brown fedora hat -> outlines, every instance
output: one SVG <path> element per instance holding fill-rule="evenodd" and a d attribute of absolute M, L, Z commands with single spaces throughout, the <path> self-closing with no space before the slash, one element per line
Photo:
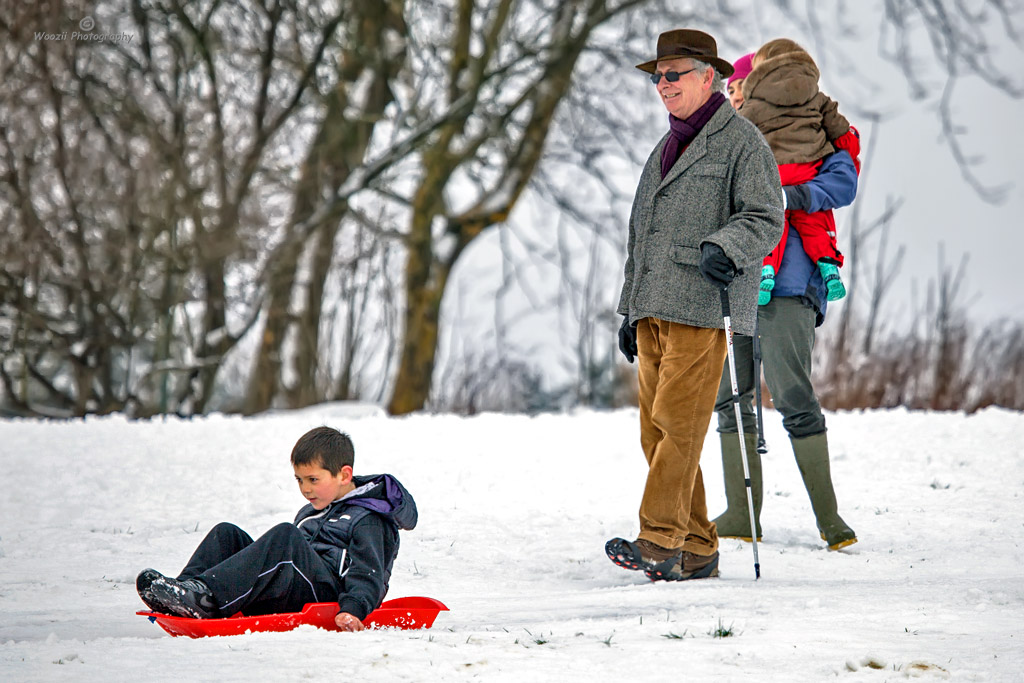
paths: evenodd
<path fill-rule="evenodd" d="M 734 68 L 730 63 L 717 57 L 717 44 L 714 38 L 708 34 L 698 30 L 680 29 L 664 32 L 659 36 L 657 46 L 657 58 L 639 65 L 635 67 L 648 73 L 655 73 L 658 60 L 676 58 L 693 58 L 711 64 L 724 78 L 733 74 Z"/>

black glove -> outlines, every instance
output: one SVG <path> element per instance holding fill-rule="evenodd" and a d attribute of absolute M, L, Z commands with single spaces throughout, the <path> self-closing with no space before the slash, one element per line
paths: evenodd
<path fill-rule="evenodd" d="M 808 189 L 802 185 L 787 185 L 783 187 L 786 200 L 785 210 L 800 210 L 807 211 L 810 207 L 810 193 Z"/>
<path fill-rule="evenodd" d="M 629 363 L 633 363 L 635 357 L 638 353 L 636 338 L 636 328 L 629 324 L 629 318 L 627 314 L 624 318 L 618 332 L 618 347 Z"/>
<path fill-rule="evenodd" d="M 726 289 L 738 273 L 732 261 L 727 257 L 722 248 L 715 244 L 709 242 L 703 244 L 701 248 L 701 257 L 699 267 L 701 273 L 708 282 L 720 289 Z"/>

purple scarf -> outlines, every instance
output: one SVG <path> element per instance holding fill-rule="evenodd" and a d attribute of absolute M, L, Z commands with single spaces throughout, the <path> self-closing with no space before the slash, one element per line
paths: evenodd
<path fill-rule="evenodd" d="M 661 174 L 664 179 L 680 156 L 683 150 L 688 146 L 721 106 L 728 100 L 720 91 L 712 94 L 707 102 L 685 120 L 681 120 L 671 114 L 669 115 L 670 129 L 670 134 L 664 144 L 661 155 Z"/>

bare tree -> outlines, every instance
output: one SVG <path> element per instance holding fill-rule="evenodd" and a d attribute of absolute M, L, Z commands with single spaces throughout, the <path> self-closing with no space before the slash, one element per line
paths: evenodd
<path fill-rule="evenodd" d="M 335 247 L 342 222 L 349 210 L 347 199 L 331 203 L 329 212 L 316 212 L 324 200 L 336 195 L 362 164 L 377 124 L 395 98 L 389 83 L 404 68 L 406 35 L 404 1 L 357 3 L 344 7 L 338 18 L 345 34 L 340 37 L 343 47 L 337 61 L 338 77 L 326 100 L 318 130 L 309 147 L 293 197 L 292 216 L 286 233 L 297 233 L 296 226 L 303 225 L 302 237 L 287 239 L 268 266 L 268 297 L 266 319 L 247 397 L 247 413 L 265 411 L 282 387 L 282 368 L 286 355 L 285 340 L 292 331 L 295 383 L 289 390 L 289 407 L 301 407 L 326 398 L 323 382 L 318 389 L 316 381 L 325 283 L 334 264 Z M 298 287 L 300 269 L 308 272 L 304 283 Z M 294 296 L 302 298 L 295 313 L 291 308 Z M 343 379 L 346 394 L 350 383 Z"/>
<path fill-rule="evenodd" d="M 880 47 L 882 54 L 901 69 L 915 98 L 925 101 L 935 101 L 944 139 L 958 164 L 965 182 L 987 201 L 997 203 L 1004 200 L 1011 186 L 1008 182 L 994 185 L 980 179 L 974 169 L 982 159 L 979 155 L 968 152 L 964 140 L 967 131 L 957 119 L 953 106 L 953 95 L 962 77 L 969 76 L 980 78 L 994 91 L 1013 98 L 1024 98 L 1024 81 L 1017 66 L 1020 62 L 1019 52 L 1024 46 L 1024 35 L 1021 30 L 1024 13 L 1018 3 L 995 0 L 967 3 L 956 0 L 884 0 L 885 11 L 881 24 Z M 997 53 L 993 46 L 1003 38 L 1017 48 L 1017 57 Z M 927 78 L 935 73 L 944 81 L 937 97 Z M 929 49 L 930 55 L 920 53 Z"/>
<path fill-rule="evenodd" d="M 551 5 L 500 0 L 493 3 L 462 2 L 449 10 L 454 29 L 443 43 L 431 45 L 425 54 L 444 54 L 444 87 L 436 98 L 462 115 L 451 117 L 420 153 L 422 168 L 420 179 L 410 199 L 411 218 L 405 244 L 408 251 L 405 279 L 406 306 L 403 345 L 389 410 L 396 415 L 422 408 L 429 396 L 437 346 L 441 302 L 450 271 L 467 246 L 487 227 L 506 220 L 539 164 L 554 115 L 571 82 L 572 72 L 593 31 L 609 19 L 639 3 L 635 1 L 578 0 Z M 460 180 L 472 188 L 469 201 L 454 202 L 444 194 L 453 193 Z"/>
<path fill-rule="evenodd" d="M 339 17 L 316 11 L 318 6 L 281 2 L 255 4 L 126 1 L 102 3 L 95 8 L 96 33 L 131 36 L 131 40 L 70 39 L 65 29 L 84 14 L 75 4 L 56 3 L 3 7 L 4 137 L 3 210 L 10 220 L 3 299 L 12 310 L 11 351 L 3 353 L 4 379 L 9 397 L 44 392 L 43 403 L 74 414 L 129 407 L 136 415 L 159 411 L 202 412 L 210 399 L 219 367 L 256 319 L 260 294 L 245 275 L 263 258 L 258 245 L 270 235 L 261 200 L 275 183 L 286 185 L 290 140 L 304 135 L 310 93 L 329 55 Z"/>
<path fill-rule="evenodd" d="M 0 5 L 0 350 L 0 386 L 10 409 L 27 414 L 71 415 L 105 411 L 198 413 L 223 405 L 252 412 L 334 398 L 384 398 L 394 414 L 459 400 L 471 409 L 502 404 L 499 390 L 569 395 L 534 381 L 540 373 L 523 359 L 531 351 L 506 342 L 531 315 L 504 303 L 530 289 L 524 265 L 506 254 L 493 312 L 495 351 L 463 347 L 457 355 L 493 381 L 457 380 L 469 393 L 433 390 L 434 376 L 456 380 L 455 367 L 435 368 L 446 284 L 471 245 L 488 238 L 526 248 L 525 262 L 544 265 L 556 286 L 529 298 L 536 308 L 560 310 L 561 358 L 579 401 L 598 401 L 615 354 L 612 292 L 617 291 L 633 174 L 664 130 L 664 114 L 652 99 L 640 107 L 650 88 L 632 66 L 647 57 L 660 30 L 697 24 L 717 35 L 721 54 L 748 52 L 762 12 L 774 11 L 821 40 L 827 54 L 840 54 L 843 44 L 824 29 L 826 11 L 843 27 L 846 3 L 797 5 L 777 0 L 744 13 L 728 3 L 704 2 L 685 7 L 667 0 L 390 0 L 374 3 L 328 0 L 267 0 L 259 3 L 171 0 L 44 1 Z M 885 54 L 907 68 L 909 86 L 934 104 L 965 177 L 987 200 L 998 201 L 1001 189 L 980 181 L 952 107 L 952 88 L 968 73 L 987 79 L 996 92 L 1020 98 L 1020 78 L 988 49 L 994 35 L 1020 46 L 1020 7 L 998 2 L 884 0 L 880 44 Z M 884 253 L 900 200 L 894 198 L 871 224 L 856 217 L 848 315 L 862 299 L 870 313 L 865 324 L 843 315 L 840 339 L 852 368 L 890 344 L 880 336 L 882 301 L 900 261 L 898 249 L 870 270 L 860 258 L 872 243 Z M 132 39 L 72 40 L 58 38 L 89 11 L 100 34 Z M 517 225 L 512 211 L 527 198 L 547 212 L 534 226 Z M 885 117 L 879 110 L 861 110 L 874 130 Z M 940 91 L 927 88 L 936 73 L 947 85 Z"/>
<path fill-rule="evenodd" d="M 5 319 L 0 334 L 0 374 L 7 394 L 21 413 L 43 412 L 65 416 L 122 409 L 135 399 L 135 363 L 145 359 L 131 353 L 137 339 L 154 332 L 161 292 L 152 285 L 162 266 L 173 268 L 167 223 L 160 214 L 168 202 L 148 192 L 147 182 L 162 172 L 135 152 L 150 142 L 139 137 L 130 96 L 121 108 L 127 115 L 116 121 L 104 120 L 86 93 L 101 87 L 124 98 L 123 86 L 111 77 L 109 66 L 94 59 L 90 47 L 67 41 L 35 38 L 35 34 L 57 35 L 61 3 L 8 7 L 0 23 L 4 39 L 0 59 L 3 82 L 0 127 L 0 213 L 5 227 L 3 234 L 4 273 L 0 281 L 0 315 Z M 152 246 L 155 258 L 145 263 L 141 253 Z M 131 203 L 134 195 L 152 202 L 143 207 Z M 88 185 L 108 186 L 108 193 L 91 192 Z"/>

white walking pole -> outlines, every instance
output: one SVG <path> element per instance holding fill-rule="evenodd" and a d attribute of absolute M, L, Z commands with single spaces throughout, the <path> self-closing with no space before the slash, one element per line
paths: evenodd
<path fill-rule="evenodd" d="M 744 434 L 737 379 L 729 301 L 727 288 L 721 288 L 721 297 L 724 325 L 727 338 L 727 350 L 731 384 L 732 400 L 734 406 L 740 444 L 745 484 L 750 520 L 751 537 L 754 557 L 755 580 L 760 579 L 760 574 L 755 517 L 750 474 Z"/>

